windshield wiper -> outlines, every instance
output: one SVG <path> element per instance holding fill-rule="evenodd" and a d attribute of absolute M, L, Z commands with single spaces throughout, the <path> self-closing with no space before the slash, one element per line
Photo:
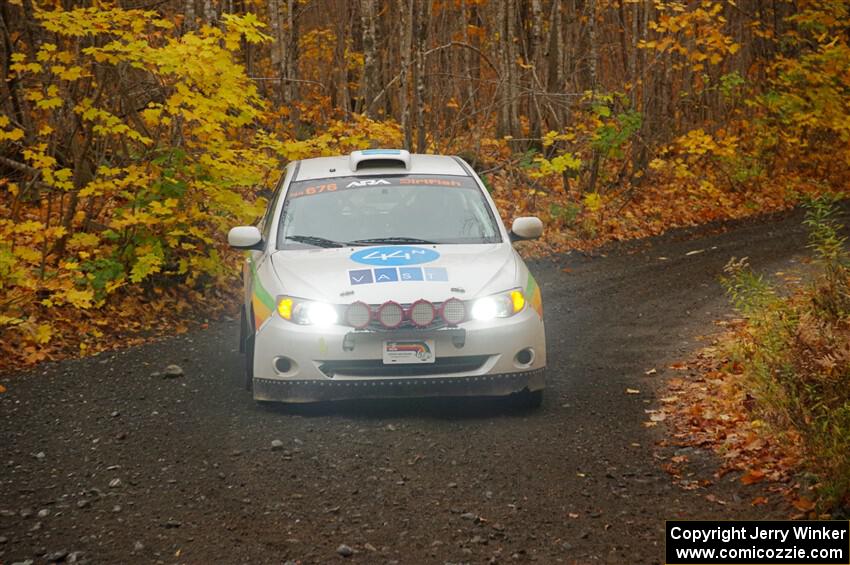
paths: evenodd
<path fill-rule="evenodd" d="M 346 246 L 343 243 L 312 235 L 288 235 L 286 239 L 319 247 L 330 248 L 336 248 Z"/>
<path fill-rule="evenodd" d="M 372 238 L 355 240 L 348 243 L 355 245 L 387 244 L 404 244 L 408 243 L 413 244 L 437 244 L 437 242 L 418 238 L 408 237 L 382 237 L 380 238 Z"/>

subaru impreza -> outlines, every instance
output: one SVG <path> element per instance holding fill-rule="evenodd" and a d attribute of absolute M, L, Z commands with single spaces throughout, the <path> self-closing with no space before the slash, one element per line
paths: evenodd
<path fill-rule="evenodd" d="M 512 396 L 530 407 L 540 404 L 545 383 L 546 347 L 541 290 L 512 243 L 541 236 L 543 223 L 535 217 L 517 217 L 509 230 L 503 225 L 494 202 L 478 175 L 459 157 L 408 153 L 402 150 L 360 150 L 344 156 L 307 159 L 289 163 L 259 225 L 233 227 L 227 236 L 231 247 L 246 250 L 240 345 L 246 359 L 246 384 L 257 400 L 297 403 L 358 398 L 461 396 Z"/>

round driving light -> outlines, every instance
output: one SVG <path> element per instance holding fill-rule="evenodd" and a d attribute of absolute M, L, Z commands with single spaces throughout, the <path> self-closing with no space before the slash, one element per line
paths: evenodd
<path fill-rule="evenodd" d="M 401 324 L 404 318 L 404 312 L 401 306 L 397 302 L 389 301 L 383 304 L 379 309 L 377 315 L 378 320 L 385 328 L 396 328 Z"/>
<path fill-rule="evenodd" d="M 349 325 L 358 329 L 366 328 L 371 320 L 371 311 L 368 305 L 361 301 L 357 301 L 348 306 L 346 313 L 346 321 Z"/>
<path fill-rule="evenodd" d="M 409 310 L 409 317 L 416 326 L 423 327 L 430 325 L 433 321 L 435 317 L 435 310 L 433 304 L 423 299 L 420 299 L 412 304 Z"/>
<path fill-rule="evenodd" d="M 449 325 L 457 325 L 465 319 L 466 315 L 466 308 L 463 302 L 455 298 L 451 298 L 443 303 L 441 310 L 441 316 Z"/>

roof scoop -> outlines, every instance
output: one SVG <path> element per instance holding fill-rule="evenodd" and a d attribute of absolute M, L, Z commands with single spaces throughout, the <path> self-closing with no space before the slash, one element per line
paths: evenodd
<path fill-rule="evenodd" d="M 410 154 L 407 150 L 391 149 L 369 149 L 355 151 L 351 153 L 349 158 L 350 164 L 350 169 L 355 172 L 363 169 L 380 168 L 393 168 L 402 169 L 406 171 L 410 169 Z"/>

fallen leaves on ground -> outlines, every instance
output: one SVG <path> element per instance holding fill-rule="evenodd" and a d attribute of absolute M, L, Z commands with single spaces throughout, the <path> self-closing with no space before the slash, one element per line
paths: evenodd
<path fill-rule="evenodd" d="M 24 335 L 6 330 L 0 342 L 0 367 L 4 371 L 21 370 L 40 362 L 87 356 L 99 353 L 138 345 L 167 336 L 186 333 L 190 328 L 205 327 L 209 320 L 236 314 L 238 288 L 234 284 L 231 289 L 208 289 L 204 292 L 178 287 L 164 290 L 153 300 L 136 290 L 128 292 L 120 303 L 106 304 L 97 312 L 87 316 L 80 316 L 80 312 L 68 306 L 53 308 L 52 328 L 57 338 L 38 347 L 28 344 Z"/>
<path fill-rule="evenodd" d="M 672 440 L 664 443 L 676 449 L 691 448 L 710 450 L 718 457 L 718 467 L 713 475 L 718 479 L 732 472 L 740 473 L 739 481 L 744 487 L 765 483 L 767 490 L 783 496 L 793 508 L 808 515 L 815 509 L 815 502 L 799 494 L 803 488 L 796 479 L 802 460 L 798 442 L 794 437 L 779 438 L 772 435 L 765 424 L 754 416 L 749 409 L 752 404 L 740 382 L 741 374 L 740 368 L 725 358 L 719 347 L 708 347 L 701 350 L 688 360 L 671 366 L 680 375 L 670 379 L 661 399 L 661 408 L 646 410 L 650 419 L 643 424 L 652 428 L 662 421 L 667 423 Z M 688 462 L 687 456 L 671 456 L 662 466 L 684 490 L 694 490 L 710 484 L 689 479 L 684 467 Z M 738 320 L 726 325 L 731 330 L 720 337 L 719 341 L 734 339 L 734 331 L 744 323 Z M 751 506 L 766 505 L 770 499 L 760 494 L 752 499 Z M 722 505 L 726 503 L 709 493 L 705 498 Z"/>

